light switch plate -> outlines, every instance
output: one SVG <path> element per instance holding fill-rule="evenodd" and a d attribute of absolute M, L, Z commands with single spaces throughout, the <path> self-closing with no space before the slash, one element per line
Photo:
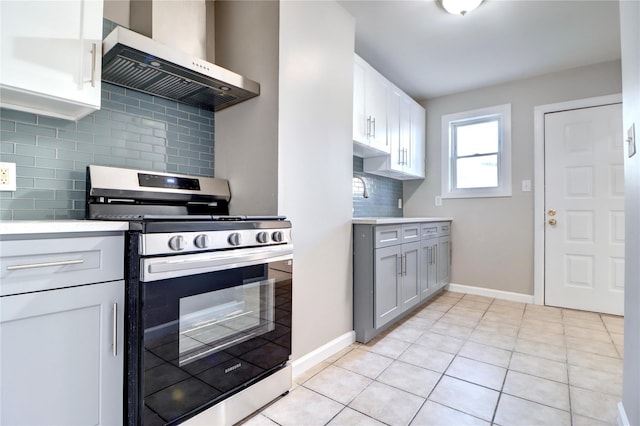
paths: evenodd
<path fill-rule="evenodd" d="M 531 180 L 523 180 L 522 183 L 522 192 L 530 192 L 531 190 Z"/>
<path fill-rule="evenodd" d="M 435 196 L 435 202 L 434 200 L 435 206 L 442 206 L 442 197 L 440 196 Z"/>
<path fill-rule="evenodd" d="M 636 150 L 635 129 L 635 124 L 636 123 L 632 124 L 630 128 L 628 129 L 626 142 L 628 143 L 628 156 L 629 158 L 636 154 Z"/>

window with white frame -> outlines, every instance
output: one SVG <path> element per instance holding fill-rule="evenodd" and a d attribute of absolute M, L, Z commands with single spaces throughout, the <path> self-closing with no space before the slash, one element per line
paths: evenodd
<path fill-rule="evenodd" d="M 441 196 L 445 198 L 490 197 L 502 197 L 511 196 L 511 162 L 510 119 L 511 104 L 505 104 L 481 109 L 442 116 L 442 181 Z"/>

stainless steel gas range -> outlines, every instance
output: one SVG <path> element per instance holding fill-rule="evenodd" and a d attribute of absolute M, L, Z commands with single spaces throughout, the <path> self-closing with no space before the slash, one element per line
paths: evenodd
<path fill-rule="evenodd" d="M 291 351 L 291 307 L 293 248 L 290 221 L 278 216 L 228 216 L 230 193 L 228 182 L 220 179 L 107 167 L 91 165 L 87 170 L 87 219 L 129 221 L 126 252 L 127 340 L 125 422 L 131 425 L 164 425 L 181 423 L 248 389 L 287 367 Z"/>

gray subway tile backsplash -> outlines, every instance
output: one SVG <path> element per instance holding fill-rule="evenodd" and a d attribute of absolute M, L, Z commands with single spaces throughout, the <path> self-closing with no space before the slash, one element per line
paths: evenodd
<path fill-rule="evenodd" d="M 0 192 L 0 220 L 36 220 L 83 219 L 85 214 L 85 180 L 86 166 L 90 164 L 207 176 L 214 176 L 214 113 L 102 82 L 102 109 L 76 121 L 70 121 L 7 109 L 0 109 L 1 132 L 0 137 L 0 161 L 16 163 L 17 192 Z"/>
<path fill-rule="evenodd" d="M 403 186 L 401 181 L 385 177 L 369 174 L 363 172 L 363 159 L 355 156 L 353 158 L 353 176 L 360 176 L 366 183 L 369 197 L 364 199 L 362 183 L 358 179 L 353 179 L 352 187 L 353 189 L 353 217 L 402 217 L 403 213 L 402 209 L 398 207 L 398 199 L 402 197 Z"/>

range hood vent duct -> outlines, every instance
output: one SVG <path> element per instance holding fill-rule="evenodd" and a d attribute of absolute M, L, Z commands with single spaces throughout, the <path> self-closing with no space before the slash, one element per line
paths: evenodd
<path fill-rule="evenodd" d="M 218 111 L 259 95 L 260 87 L 258 83 L 214 64 L 195 57 L 118 25 L 103 41 L 103 52 L 102 80 L 108 82 L 207 110 Z"/>

